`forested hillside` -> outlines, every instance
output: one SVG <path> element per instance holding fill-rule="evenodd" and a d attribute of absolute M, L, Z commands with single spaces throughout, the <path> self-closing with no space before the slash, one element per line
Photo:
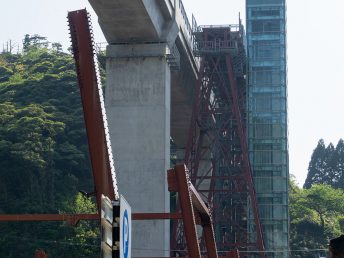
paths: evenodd
<path fill-rule="evenodd" d="M 27 213 L 60 213 L 95 212 L 95 206 L 92 200 L 84 198 L 78 191 L 83 190 L 89 192 L 93 192 L 93 186 L 88 154 L 86 137 L 79 91 L 76 78 L 74 61 L 71 55 L 63 52 L 60 43 L 49 44 L 44 37 L 26 35 L 23 46 L 23 52 L 18 54 L 0 53 L 0 213 L 4 214 Z M 28 223 L 18 222 L 16 223 L 0 223 L 0 257 L 33 257 L 35 250 L 40 248 L 46 251 L 50 257 L 97 257 L 99 253 L 99 238 L 96 222 L 81 222 L 79 227 L 73 228 L 64 223 L 50 222 L 38 222 Z"/>

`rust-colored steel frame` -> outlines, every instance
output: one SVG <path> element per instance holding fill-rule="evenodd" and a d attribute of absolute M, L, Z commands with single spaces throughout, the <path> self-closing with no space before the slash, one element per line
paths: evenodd
<path fill-rule="evenodd" d="M 189 179 L 187 167 L 184 164 L 175 166 L 175 168 L 168 171 L 168 187 L 170 192 L 178 192 L 180 206 L 183 219 L 183 225 L 185 234 L 187 250 L 188 250 L 188 257 L 192 258 L 201 257 L 201 253 L 197 233 L 196 224 L 203 226 L 203 233 L 208 257 L 217 257 L 217 250 L 214 235 L 212 220 L 210 212 L 208 208 Z"/>
<path fill-rule="evenodd" d="M 196 50 L 201 60 L 199 77 L 196 88 L 194 107 L 189 132 L 189 137 L 185 154 L 185 162 L 190 170 L 190 176 L 198 191 L 208 201 L 213 213 L 215 226 L 225 223 L 235 231 L 235 237 L 218 244 L 221 251 L 225 248 L 238 248 L 242 250 L 254 250 L 258 249 L 261 258 L 265 257 L 262 230 L 248 153 L 247 138 L 245 130 L 246 96 L 246 89 L 244 79 L 244 64 L 242 58 L 243 45 L 242 40 L 242 31 L 238 30 L 233 33 L 230 27 L 209 28 L 198 29 L 195 34 L 195 46 L 202 46 Z M 255 241 L 248 238 L 247 223 L 244 228 L 238 221 L 239 214 L 248 219 L 248 209 L 251 209 L 256 230 Z M 176 249 L 185 248 L 184 236 L 179 223 L 174 227 L 172 245 Z M 210 166 L 201 172 L 200 161 L 206 159 L 210 151 L 212 155 L 208 162 Z M 226 164 L 231 174 L 226 175 L 219 172 L 219 162 Z M 234 204 L 225 210 L 221 203 L 223 198 L 232 199 Z M 228 181 L 228 189 L 219 188 L 219 181 L 223 182 Z M 230 138 L 232 143 L 224 142 Z M 208 189 L 204 189 L 204 185 L 208 185 Z M 235 58 L 236 64 L 232 65 Z M 240 88 L 237 81 L 240 80 Z"/>
<path fill-rule="evenodd" d="M 113 165 L 112 152 L 109 139 L 106 116 L 104 107 L 102 90 L 98 76 L 97 65 L 95 58 L 92 33 L 91 34 L 89 17 L 87 11 L 84 9 L 67 13 L 68 17 L 70 29 L 73 51 L 76 67 L 83 109 L 89 149 L 96 195 L 98 210 L 100 209 L 101 201 L 101 195 L 103 194 L 113 200 L 118 199 L 117 184 Z"/>
<path fill-rule="evenodd" d="M 31 221 L 64 221 L 68 222 L 72 226 L 76 226 L 80 220 L 99 220 L 99 214 L 7 214 L 5 215 L 0 215 L 0 222 L 8 222 Z M 176 219 L 183 219 L 182 214 L 180 213 L 132 213 L 132 220 L 155 220 Z"/>
<path fill-rule="evenodd" d="M 245 177 L 247 183 L 249 195 L 251 199 L 254 219 L 256 227 L 257 244 L 260 251 L 263 251 L 264 249 L 263 233 L 259 215 L 258 204 L 255 191 L 252 172 L 248 153 L 247 138 L 246 134 L 245 127 L 242 122 L 237 123 L 238 128 L 237 129 L 239 133 L 240 143 L 242 150 L 242 157 L 244 164 L 243 168 Z M 232 63 L 230 55 L 226 55 L 227 73 L 230 84 L 231 93 L 233 97 L 233 107 L 235 116 L 237 121 L 244 121 L 241 115 L 239 101 L 239 97 L 237 84 L 233 69 Z M 265 257 L 264 253 L 260 256 L 263 258 Z"/>

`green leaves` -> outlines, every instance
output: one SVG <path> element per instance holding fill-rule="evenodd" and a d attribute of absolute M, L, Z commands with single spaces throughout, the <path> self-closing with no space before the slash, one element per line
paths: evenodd
<path fill-rule="evenodd" d="M 309 188 L 315 184 L 327 184 L 332 186 L 338 188 L 344 189 L 344 140 L 340 139 L 336 147 L 331 143 L 326 147 L 322 138 L 318 143 L 317 147 L 314 149 L 308 169 L 308 173 L 307 178 L 304 185 L 305 188 Z"/>
<path fill-rule="evenodd" d="M 321 223 L 321 227 L 325 230 L 325 224 L 328 225 L 333 224 L 333 219 L 344 213 L 344 195 L 343 191 L 339 189 L 335 189 L 328 185 L 315 185 L 310 188 L 303 190 L 298 201 L 300 205 L 316 213 L 317 217 L 317 221 Z"/>
<path fill-rule="evenodd" d="M 61 122 L 52 120 L 53 115 L 45 112 L 41 106 L 37 104 L 31 104 L 23 108 L 17 108 L 11 103 L 8 102 L 0 105 L 1 110 L 0 117 L 2 139 L 6 139 L 8 151 L 8 153 L 16 159 L 20 159 L 29 163 L 34 167 L 42 168 L 46 166 L 48 155 L 52 154 L 55 143 L 54 137 L 63 132 L 65 125 Z"/>
<path fill-rule="evenodd" d="M 78 193 L 79 189 L 92 192 L 93 188 L 83 116 L 73 59 L 69 54 L 63 53 L 60 44 L 54 44 L 53 49 L 48 49 L 46 39 L 37 35 L 32 36 L 28 35 L 25 50 L 22 54 L 0 53 L 0 213 L 57 213 L 61 211 L 68 212 L 95 212 L 94 200 L 86 199 Z M 81 222 L 78 228 L 71 228 L 63 223 L 1 223 L 0 231 L 7 234 L 0 234 L 0 257 L 32 257 L 35 249 L 42 248 L 52 257 L 64 257 L 65 252 L 77 257 L 96 257 L 99 250 L 97 222 Z M 24 241 L 19 238 L 30 239 L 22 248 L 14 248 L 16 241 Z"/>
<path fill-rule="evenodd" d="M 308 189 L 299 189 L 292 181 L 290 195 L 291 243 L 291 248 L 297 250 L 305 248 L 326 248 L 329 239 L 339 235 L 343 233 L 344 225 L 343 221 L 344 211 L 344 192 L 340 189 L 336 189 L 328 185 L 317 184 Z"/>

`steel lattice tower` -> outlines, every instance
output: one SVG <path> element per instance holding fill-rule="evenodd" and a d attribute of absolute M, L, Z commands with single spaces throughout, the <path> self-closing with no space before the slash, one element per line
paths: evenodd
<path fill-rule="evenodd" d="M 257 202 L 253 182 L 248 152 L 246 129 L 246 57 L 244 43 L 244 31 L 241 22 L 239 25 L 217 26 L 194 26 L 194 54 L 200 59 L 200 71 L 196 89 L 192 119 L 190 126 L 188 142 L 186 147 L 184 163 L 189 167 L 191 181 L 209 204 L 212 210 L 215 234 L 218 250 L 225 251 L 236 249 L 243 251 L 264 250 L 264 246 Z M 178 225 L 174 230 L 176 242 L 172 247 L 179 249 L 185 248 L 182 230 Z M 254 217 L 254 224 L 251 230 L 248 230 L 248 217 Z M 248 234 L 253 228 L 254 234 Z M 264 257 L 263 252 L 260 257 Z"/>

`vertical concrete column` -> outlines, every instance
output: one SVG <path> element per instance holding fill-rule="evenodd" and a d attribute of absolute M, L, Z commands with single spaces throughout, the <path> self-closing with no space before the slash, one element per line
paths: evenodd
<path fill-rule="evenodd" d="M 170 164 L 170 97 L 171 79 L 170 70 L 166 58 L 167 45 L 162 43 L 156 44 L 119 45 L 109 45 L 107 49 L 107 77 L 105 93 L 105 103 L 108 119 L 113 152 L 114 156 L 120 194 L 124 195 L 131 206 L 133 212 L 169 212 L 169 195 L 167 187 L 166 172 Z M 132 227 L 132 256 L 163 256 L 168 255 L 169 245 L 169 221 L 134 221 Z"/>

